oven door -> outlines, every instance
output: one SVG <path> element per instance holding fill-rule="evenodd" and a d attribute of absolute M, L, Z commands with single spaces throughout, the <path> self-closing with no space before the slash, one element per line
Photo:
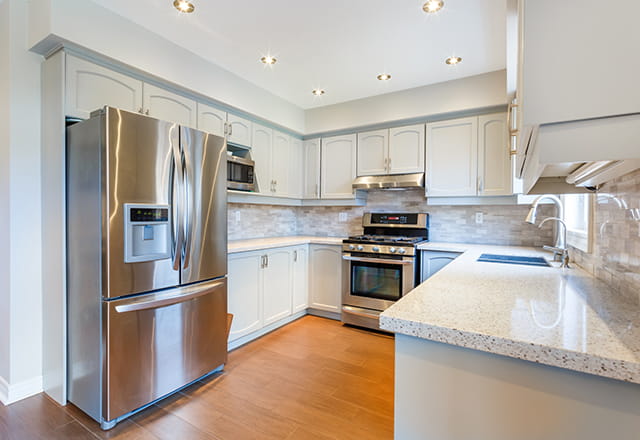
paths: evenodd
<path fill-rule="evenodd" d="M 344 254 L 343 259 L 348 267 L 349 275 L 349 282 L 343 294 L 343 304 L 383 311 L 408 292 L 414 288 L 415 274 L 415 257 L 403 257 L 399 259 L 371 257 L 348 254 Z"/>

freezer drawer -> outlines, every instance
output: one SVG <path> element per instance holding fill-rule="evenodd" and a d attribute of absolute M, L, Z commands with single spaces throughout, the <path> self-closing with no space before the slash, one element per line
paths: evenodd
<path fill-rule="evenodd" d="M 103 419 L 109 421 L 128 413 L 181 387 L 224 364 L 227 359 L 226 329 L 227 311 L 227 279 L 223 278 L 154 294 L 103 303 L 106 327 L 106 367 Z"/>

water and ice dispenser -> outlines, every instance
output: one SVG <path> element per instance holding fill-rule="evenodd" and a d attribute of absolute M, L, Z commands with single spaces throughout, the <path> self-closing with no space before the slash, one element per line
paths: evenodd
<path fill-rule="evenodd" d="M 149 261 L 171 258 L 171 227 L 169 217 L 170 205 L 130 204 L 124 204 L 125 214 L 125 262 L 129 263 Z"/>

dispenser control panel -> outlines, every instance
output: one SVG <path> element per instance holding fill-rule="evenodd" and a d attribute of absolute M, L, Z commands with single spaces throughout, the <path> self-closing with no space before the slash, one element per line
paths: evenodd
<path fill-rule="evenodd" d="M 125 262 L 130 263 L 150 261 L 165 259 L 171 257 L 171 228 L 169 212 L 171 205 L 131 204 L 124 204 L 125 216 L 125 247 Z"/>

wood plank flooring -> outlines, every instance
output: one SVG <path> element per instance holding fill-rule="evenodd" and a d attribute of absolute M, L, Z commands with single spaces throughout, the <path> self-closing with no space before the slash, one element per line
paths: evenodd
<path fill-rule="evenodd" d="M 344 326 L 339 322 L 312 316 L 306 316 L 230 353 L 225 371 L 196 384 L 121 423 L 109 432 L 101 431 L 98 424 L 72 405 L 61 407 L 43 394 L 32 397 L 6 407 L 0 404 L 0 440 L 112 439 L 125 440 L 242 440 L 247 439 L 312 440 L 393 439 L 393 337 Z"/>

